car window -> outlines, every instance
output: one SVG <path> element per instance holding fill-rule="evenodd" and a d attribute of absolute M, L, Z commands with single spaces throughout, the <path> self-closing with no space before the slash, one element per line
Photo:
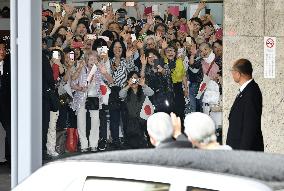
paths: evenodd
<path fill-rule="evenodd" d="M 127 191 L 169 191 L 170 187 L 170 184 L 154 182 L 143 181 L 124 179 L 110 178 L 92 177 L 88 177 L 84 185 L 83 191 L 101 191 L 106 190 Z"/>

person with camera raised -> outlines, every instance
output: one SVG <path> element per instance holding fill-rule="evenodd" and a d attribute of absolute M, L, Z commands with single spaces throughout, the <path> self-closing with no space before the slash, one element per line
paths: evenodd
<path fill-rule="evenodd" d="M 145 78 L 140 78 L 140 73 L 133 71 L 128 74 L 127 80 L 127 84 L 124 88 L 120 90 L 119 94 L 120 98 L 124 99 L 126 103 L 127 113 L 127 127 L 124 133 L 126 137 L 125 138 L 130 148 L 142 148 L 147 146 L 147 143 L 145 139 L 146 127 L 146 120 L 140 118 L 141 109 L 145 100 L 146 96 L 151 96 L 155 93 L 152 89 L 145 84 Z"/>

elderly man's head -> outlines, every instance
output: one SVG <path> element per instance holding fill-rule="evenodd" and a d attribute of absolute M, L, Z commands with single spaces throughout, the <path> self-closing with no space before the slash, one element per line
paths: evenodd
<path fill-rule="evenodd" d="M 215 124 L 211 117 L 206 114 L 198 112 L 194 112 L 194 113 L 189 114 L 185 117 L 184 124 L 185 128 L 185 132 L 192 144 L 193 145 L 199 148 L 205 147 L 207 145 L 213 142 L 216 142 L 217 139 L 215 133 Z"/>
<path fill-rule="evenodd" d="M 147 130 L 150 137 L 150 140 L 151 142 L 154 146 L 158 146 L 160 143 L 161 142 L 172 137 L 173 133 L 173 127 L 171 118 L 169 114 L 162 112 L 158 112 L 149 117 L 147 121 Z"/>

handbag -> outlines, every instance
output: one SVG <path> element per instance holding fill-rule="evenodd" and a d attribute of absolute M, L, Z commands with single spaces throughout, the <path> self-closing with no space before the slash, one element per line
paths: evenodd
<path fill-rule="evenodd" d="M 56 135 L 56 149 L 55 147 L 56 152 L 60 155 L 65 153 L 66 137 L 66 129 L 59 129 L 61 130 L 57 130 Z"/>
<path fill-rule="evenodd" d="M 67 128 L 66 133 L 67 131 L 66 146 L 66 150 L 69 152 L 77 152 L 78 138 L 78 132 L 77 128 Z"/>
<path fill-rule="evenodd" d="M 85 109 L 90 110 L 99 110 L 99 98 L 97 97 L 87 97 L 85 104 Z"/>

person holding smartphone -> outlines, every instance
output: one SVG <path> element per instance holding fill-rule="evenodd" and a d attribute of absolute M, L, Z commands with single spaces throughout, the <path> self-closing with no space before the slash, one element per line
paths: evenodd
<path fill-rule="evenodd" d="M 147 147 L 147 140 L 145 140 L 145 133 L 148 136 L 146 129 L 147 128 L 146 121 L 140 117 L 140 112 L 146 97 L 147 96 L 151 96 L 155 93 L 152 89 L 145 84 L 145 78 L 141 78 L 139 73 L 135 71 L 131 71 L 127 77 L 127 85 L 119 91 L 119 97 L 125 100 L 127 111 L 127 127 L 125 130 L 125 139 L 129 147 L 134 149 Z"/>

